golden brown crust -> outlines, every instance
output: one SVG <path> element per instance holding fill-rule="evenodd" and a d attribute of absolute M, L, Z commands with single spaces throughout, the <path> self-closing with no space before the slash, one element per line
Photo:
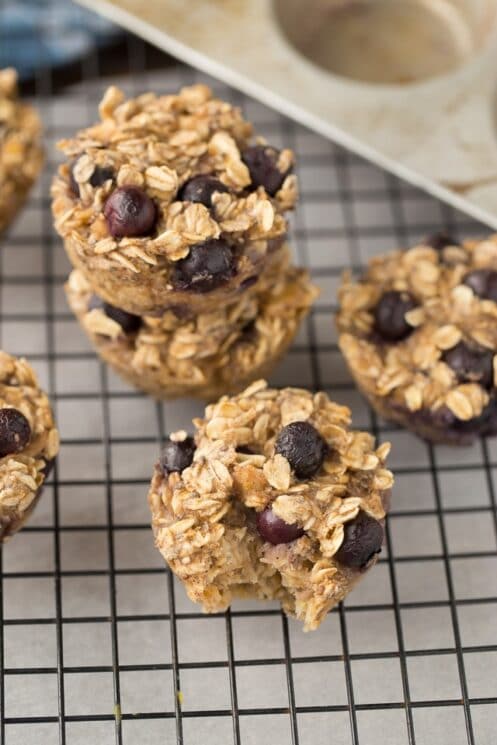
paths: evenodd
<path fill-rule="evenodd" d="M 194 420 L 196 448 L 193 464 L 181 473 L 171 473 L 166 477 L 158 466 L 154 471 L 149 496 L 156 544 L 171 568 L 183 582 L 190 598 L 201 604 L 206 612 L 224 611 L 236 596 L 278 599 L 287 613 L 303 621 L 305 630 L 316 629 L 329 609 L 343 599 L 364 572 L 341 565 L 335 557 L 344 537 L 344 524 L 356 517 L 361 509 L 382 522 L 394 477 L 383 465 L 390 447 L 387 442 L 375 450 L 373 438 L 369 434 L 350 430 L 350 410 L 330 401 L 324 393 L 315 394 L 299 389 L 271 390 L 264 381 L 258 381 L 234 398 L 225 397 L 207 407 L 204 419 Z M 329 445 L 329 452 L 319 473 L 307 481 L 297 481 L 287 460 L 274 449 L 276 436 L 282 427 L 292 421 L 310 421 Z M 293 542 L 274 546 L 263 541 L 255 527 L 255 514 L 268 506 L 287 523 L 296 523 L 305 529 L 305 534 Z M 172 438 L 181 439 L 186 433 L 176 433 Z"/>
<path fill-rule="evenodd" d="M 0 350 L 0 408 L 14 408 L 20 411 L 28 420 L 31 430 L 31 439 L 22 452 L 0 458 L 0 542 L 20 529 L 31 512 L 38 497 L 45 478 L 47 465 L 56 457 L 59 447 L 59 436 L 55 426 L 49 401 L 45 393 L 40 389 L 34 372 L 25 360 L 12 357 Z"/>
<path fill-rule="evenodd" d="M 172 305 L 187 304 L 196 312 L 206 312 L 233 298 L 243 282 L 263 269 L 272 241 L 282 239 L 287 229 L 284 212 L 293 207 L 296 200 L 296 178 L 288 174 L 276 195 L 270 197 L 262 187 L 249 194 L 250 175 L 240 153 L 249 143 L 252 130 L 236 108 L 215 98 L 206 86 L 198 85 L 180 90 L 179 94 L 158 97 L 150 93 L 125 101 L 122 92 L 114 87 L 108 89 L 100 106 L 101 122 L 59 145 L 70 160 L 60 168 L 52 188 L 55 225 L 64 242 L 73 265 L 82 271 L 101 297 L 113 304 L 135 314 L 163 312 Z M 159 217 L 154 234 L 150 237 L 114 239 L 109 233 L 103 213 L 104 203 L 115 185 L 111 178 L 96 188 L 90 182 L 96 166 L 111 168 L 118 186 L 131 185 L 141 187 L 156 203 Z M 206 294 L 173 290 L 171 278 L 175 263 L 187 256 L 192 245 L 213 238 L 223 238 L 232 246 L 237 258 L 237 272 L 225 285 Z M 211 210 L 201 204 L 179 201 L 176 196 L 182 185 L 192 177 L 201 174 L 213 174 L 231 189 L 229 193 L 215 193 Z M 294 157 L 290 150 L 283 150 L 277 163 L 282 173 L 291 169 Z M 79 197 L 74 194 L 70 182 L 70 169 L 75 161 L 74 175 L 79 187 Z"/>
<path fill-rule="evenodd" d="M 41 125 L 38 115 L 32 107 L 19 102 L 17 96 L 17 75 L 12 68 L 0 70 L 0 234 L 9 225 L 24 202 L 43 165 L 43 151 L 41 143 Z"/>
<path fill-rule="evenodd" d="M 215 311 L 184 319 L 169 311 L 159 318 L 144 316 L 138 333 L 126 336 L 119 325 L 100 309 L 88 310 L 92 290 L 80 272 L 73 271 L 65 288 L 69 304 L 100 355 L 127 381 L 157 398 L 169 398 L 183 395 L 212 400 L 225 393 L 239 391 L 257 377 L 268 374 L 289 346 L 317 294 L 305 271 L 289 266 L 288 248 L 284 247 L 275 255 L 271 267 L 255 286 L 243 292 L 237 302 L 222 306 Z"/>

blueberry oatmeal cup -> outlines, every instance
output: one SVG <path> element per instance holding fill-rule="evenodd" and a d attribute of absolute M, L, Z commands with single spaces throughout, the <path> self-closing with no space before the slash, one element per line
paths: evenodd
<path fill-rule="evenodd" d="M 35 506 L 59 448 L 59 439 L 48 397 L 39 387 L 34 371 L 25 360 L 15 358 L 0 350 L 0 542 L 17 532 L 25 523 Z"/>
<path fill-rule="evenodd" d="M 252 137 L 252 127 L 231 104 L 215 99 L 207 86 L 197 85 L 182 89 L 178 95 L 157 96 L 150 92 L 128 101 L 116 86 L 108 89 L 100 105 L 101 122 L 59 145 L 69 160 L 61 166 L 52 187 L 54 221 L 73 266 L 81 271 L 103 300 L 136 315 L 160 315 L 172 307 L 192 313 L 205 313 L 233 300 L 257 279 L 273 252 L 280 250 L 288 228 L 284 213 L 293 208 L 297 196 L 296 177 L 292 174 L 293 154 L 287 149 L 280 151 Z"/>
<path fill-rule="evenodd" d="M 228 392 L 237 392 L 258 377 L 268 374 L 283 355 L 295 337 L 301 321 L 308 311 L 317 293 L 306 272 L 289 265 L 289 254 L 286 247 L 268 273 L 252 288 L 241 294 L 238 300 L 208 312 L 185 318 L 169 310 L 160 317 L 137 316 L 110 305 L 94 294 L 83 273 L 73 270 L 66 287 L 68 302 L 100 356 L 127 382 L 159 399 L 186 396 L 212 400 Z"/>
<path fill-rule="evenodd" d="M 339 291 L 339 344 L 357 385 L 381 417 L 399 424 L 431 442 L 455 445 L 470 445 L 477 436 L 497 434 L 496 358 L 497 350 L 497 237 L 460 243 L 447 236 L 438 235 L 406 251 L 396 251 L 373 259 L 363 277 L 356 282 L 346 275 Z"/>
<path fill-rule="evenodd" d="M 37 114 L 32 107 L 19 101 L 17 89 L 17 74 L 12 68 L 0 70 L 0 234 L 8 227 L 23 204 L 42 167 L 44 161 L 41 140 L 41 125 Z"/>
<path fill-rule="evenodd" d="M 391 445 L 385 443 L 376 449 L 371 435 L 350 429 L 350 410 L 331 401 L 325 394 L 290 388 L 280 390 L 270 389 L 264 381 L 257 381 L 241 394 L 231 398 L 225 396 L 207 407 L 204 418 L 194 420 L 195 437 L 176 431 L 167 440 L 152 479 L 149 498 L 156 545 L 175 574 L 181 579 L 191 600 L 200 603 L 206 613 L 224 611 L 235 598 L 277 599 L 285 612 L 303 622 L 305 631 L 316 629 L 330 609 L 343 599 L 377 560 L 384 538 L 383 525 L 394 477 L 384 464 Z"/>

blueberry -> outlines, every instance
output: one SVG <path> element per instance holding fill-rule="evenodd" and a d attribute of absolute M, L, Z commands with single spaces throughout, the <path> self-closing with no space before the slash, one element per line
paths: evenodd
<path fill-rule="evenodd" d="M 103 309 L 106 315 L 120 325 L 125 334 L 131 334 L 137 332 L 141 326 L 142 322 L 140 317 L 113 306 L 104 302 Z"/>
<path fill-rule="evenodd" d="M 240 292 L 242 292 L 256 284 L 259 278 L 255 275 L 252 275 L 242 281 L 239 288 Z"/>
<path fill-rule="evenodd" d="M 441 251 L 448 246 L 457 246 L 461 244 L 458 241 L 447 233 L 440 232 L 432 235 L 425 239 L 424 244 L 431 247 L 436 250 Z"/>
<path fill-rule="evenodd" d="M 361 568 L 366 566 L 376 553 L 377 555 L 381 550 L 384 534 L 383 528 L 379 522 L 363 511 L 360 511 L 355 519 L 345 524 L 344 529 L 344 539 L 340 548 L 334 557 L 343 565 L 354 568 Z"/>
<path fill-rule="evenodd" d="M 94 187 L 102 186 L 106 181 L 114 179 L 114 170 L 110 167 L 106 167 L 96 166 L 88 182 Z"/>
<path fill-rule="evenodd" d="M 190 289 L 195 292 L 206 293 L 226 283 L 233 275 L 235 271 L 235 261 L 233 253 L 229 245 L 222 239 L 210 239 L 204 242 L 192 246 L 188 255 L 176 263 L 173 275 L 173 283 L 176 289 Z"/>
<path fill-rule="evenodd" d="M 276 515 L 270 507 L 256 514 L 256 520 L 257 529 L 262 538 L 266 541 L 274 545 L 289 543 L 299 538 L 304 534 L 304 530 L 296 524 L 288 524 Z"/>
<path fill-rule="evenodd" d="M 69 171 L 69 182 L 71 191 L 75 196 L 79 197 L 80 194 L 79 185 L 74 176 L 74 167 L 75 163 L 73 163 Z"/>
<path fill-rule="evenodd" d="M 413 329 L 408 323 L 405 318 L 406 313 L 416 307 L 416 303 L 413 297 L 407 292 L 388 291 L 381 298 L 374 311 L 375 328 L 382 338 L 389 341 L 399 341 L 405 338 L 411 333 Z"/>
<path fill-rule="evenodd" d="M 434 412 L 430 411 L 425 419 L 442 433 L 446 432 L 463 435 L 481 435 L 485 436 L 497 434 L 497 400 L 492 397 L 487 405 L 479 416 L 465 421 L 458 419 L 448 407 L 444 405 L 440 407 Z M 461 443 L 465 445 L 465 441 L 461 439 Z"/>
<path fill-rule="evenodd" d="M 495 436 L 497 433 L 497 401 L 495 397 L 491 397 L 489 402 L 481 414 L 477 419 L 479 430 L 484 436 Z"/>
<path fill-rule="evenodd" d="M 141 326 L 142 322 L 141 317 L 134 315 L 105 302 L 99 297 L 96 295 L 92 295 L 88 304 L 88 310 L 100 309 L 110 318 L 120 325 L 125 334 L 131 334 L 137 332 Z"/>
<path fill-rule="evenodd" d="M 273 147 L 263 144 L 250 146 L 243 151 L 242 159 L 248 168 L 251 176 L 251 184 L 254 189 L 260 186 L 264 187 L 265 191 L 271 196 L 275 195 L 281 187 L 288 173 L 282 173 L 277 166 L 278 159 L 280 154 L 278 150 Z"/>
<path fill-rule="evenodd" d="M 179 200 L 200 203 L 209 208 L 212 206 L 212 197 L 214 193 L 225 193 L 229 191 L 228 187 L 218 179 L 212 176 L 206 175 L 199 175 L 186 182 L 182 188 L 179 195 Z"/>
<path fill-rule="evenodd" d="M 298 479 L 311 478 L 321 467 L 328 449 L 326 442 L 311 423 L 303 421 L 296 421 L 285 426 L 280 431 L 275 444 L 275 452 L 285 456 Z"/>
<path fill-rule="evenodd" d="M 114 190 L 107 200 L 104 207 L 104 213 L 110 233 L 115 238 L 146 236 L 152 232 L 155 226 L 157 218 L 157 211 L 154 201 L 141 189 L 134 186 L 124 186 Z"/>
<path fill-rule="evenodd" d="M 100 166 L 96 165 L 88 182 L 94 187 L 102 186 L 106 181 L 114 178 L 114 172 L 113 168 Z M 77 162 L 77 161 L 71 166 L 70 170 L 69 179 L 72 192 L 78 197 L 80 194 L 79 185 L 74 176 L 74 168 Z"/>
<path fill-rule="evenodd" d="M 27 446 L 31 438 L 31 427 L 26 417 L 18 410 L 14 408 L 2 408 L 0 411 L 0 457 L 2 457 L 20 452 Z"/>
<path fill-rule="evenodd" d="M 194 440 L 190 435 L 181 441 L 174 441 L 168 438 L 165 443 L 160 457 L 159 464 L 165 476 L 172 472 L 181 472 L 192 464 L 196 447 Z"/>
<path fill-rule="evenodd" d="M 256 319 L 251 319 L 244 324 L 240 330 L 242 337 L 245 341 L 253 341 L 256 333 Z"/>
<path fill-rule="evenodd" d="M 45 465 L 42 469 L 46 480 L 47 479 L 48 479 L 53 470 L 53 469 L 55 462 L 55 458 L 51 458 L 53 459 L 45 459 Z"/>
<path fill-rule="evenodd" d="M 464 278 L 463 282 L 466 286 L 470 287 L 477 296 L 483 299 L 488 299 L 497 302 L 497 272 L 490 269 L 479 269 L 468 273 Z"/>
<path fill-rule="evenodd" d="M 251 455 L 256 454 L 254 450 L 248 446 L 246 445 L 240 445 L 236 447 L 236 452 L 243 454 L 246 454 Z"/>
<path fill-rule="evenodd" d="M 478 382 L 485 388 L 491 388 L 493 384 L 493 352 L 479 347 L 470 347 L 465 342 L 460 342 L 453 348 L 444 352 L 442 356 L 443 361 L 453 370 L 459 382 Z"/>

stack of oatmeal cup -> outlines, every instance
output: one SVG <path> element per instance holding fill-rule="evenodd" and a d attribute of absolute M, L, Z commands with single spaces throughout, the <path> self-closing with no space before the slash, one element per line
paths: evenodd
<path fill-rule="evenodd" d="M 150 92 L 128 101 L 117 87 L 108 88 L 100 105 L 100 122 L 59 144 L 67 159 L 55 178 L 52 189 L 55 224 L 74 268 L 65 287 L 69 304 L 101 357 L 128 382 L 156 397 L 196 396 L 209 399 L 240 390 L 255 378 L 265 377 L 286 351 L 317 294 L 305 271 L 290 264 L 285 213 L 293 208 L 298 195 L 292 151 L 275 149 L 252 135 L 252 127 L 235 107 L 214 97 L 207 86 L 197 85 L 182 89 L 178 95 L 157 96 Z"/>

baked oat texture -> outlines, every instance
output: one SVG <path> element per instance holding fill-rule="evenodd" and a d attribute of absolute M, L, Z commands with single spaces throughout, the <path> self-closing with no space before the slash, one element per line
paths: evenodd
<path fill-rule="evenodd" d="M 263 187 L 248 191 L 251 180 L 249 171 L 242 159 L 242 152 L 251 142 L 252 126 L 242 118 L 239 109 L 213 97 L 209 88 L 202 84 L 181 89 L 180 94 L 159 96 L 149 92 L 129 101 L 117 87 L 109 87 L 100 105 L 101 122 L 59 145 L 69 160 L 59 170 L 52 187 L 55 227 L 62 237 L 71 262 L 84 274 L 104 300 L 137 315 L 163 312 L 172 305 L 185 307 L 198 313 L 215 309 L 220 303 L 232 300 L 243 283 L 262 271 L 273 244 L 280 244 L 288 230 L 284 213 L 294 206 L 297 196 L 296 178 L 291 172 L 294 154 L 288 149 L 280 151 L 277 167 L 286 176 L 276 194 L 269 196 Z M 205 294 L 172 287 L 171 276 L 178 261 L 188 256 L 193 245 L 218 237 L 228 242 L 236 255 L 236 273 L 225 284 Z M 158 219 L 153 234 L 147 237 L 111 237 L 104 214 L 104 204 L 116 186 L 137 186 L 155 201 L 158 211 Z M 230 190 L 225 193 L 215 192 L 210 209 L 202 204 L 178 199 L 178 191 L 190 178 L 202 174 L 214 175 Z M 110 169 L 111 176 L 100 185 L 92 186 L 96 169 Z M 71 171 L 79 192 L 77 196 L 71 183 Z"/>
<path fill-rule="evenodd" d="M 25 447 L 20 451 L 0 458 L 0 542 L 17 532 L 28 518 L 38 499 L 49 468 L 59 449 L 59 438 L 48 397 L 40 388 L 34 371 L 24 359 L 17 359 L 0 350 L 0 412 L 6 409 L 16 409 L 26 418 L 31 430 L 31 437 Z"/>
<path fill-rule="evenodd" d="M 497 236 L 481 241 L 467 241 L 462 245 L 449 243 L 436 249 L 427 244 L 418 245 L 406 251 L 397 251 L 372 259 L 364 276 L 356 283 L 347 273 L 339 290 L 339 312 L 337 316 L 340 346 L 357 385 L 380 415 L 397 422 L 428 440 L 453 444 L 470 444 L 478 434 L 493 434 L 495 427 L 495 387 L 497 379 L 497 302 L 479 296 L 464 282 L 468 274 L 476 270 L 497 271 Z M 392 290 L 409 293 L 417 305 L 404 316 L 412 331 L 404 340 L 388 344 L 375 333 L 374 310 L 384 293 Z M 455 349 L 461 342 L 476 354 L 490 354 L 490 384 L 483 384 L 477 370 L 462 379 L 446 361 L 448 352 Z"/>
<path fill-rule="evenodd" d="M 344 539 L 344 527 L 358 516 L 360 509 L 379 521 L 384 519 L 393 478 L 384 463 L 391 446 L 386 442 L 376 449 L 371 434 L 350 430 L 350 410 L 333 402 L 324 394 L 289 388 L 281 390 L 270 389 L 264 381 L 257 381 L 242 393 L 231 398 L 225 396 L 206 408 L 205 418 L 194 420 L 196 449 L 192 464 L 180 473 L 174 472 L 165 475 L 159 464 L 155 469 L 149 494 L 156 545 L 173 571 L 183 582 L 190 599 L 201 604 L 205 613 L 224 611 L 236 597 L 278 599 L 285 612 L 303 622 L 305 631 L 317 628 L 329 609 L 345 597 L 367 568 L 375 563 L 376 556 L 362 569 L 349 568 L 338 561 L 336 555 Z M 317 475 L 307 480 L 297 480 L 286 457 L 275 453 L 275 441 L 282 427 L 297 421 L 311 422 L 330 447 Z M 297 524 L 306 531 L 303 536 L 289 543 L 273 545 L 262 539 L 255 525 L 256 515 L 270 505 L 277 516 L 289 524 Z M 171 440 L 183 441 L 187 433 L 181 432 L 171 436 Z"/>
<path fill-rule="evenodd" d="M 66 286 L 68 302 L 100 356 L 120 375 L 131 384 L 157 398 L 192 396 L 211 401 L 226 393 L 239 391 L 256 378 L 268 375 L 294 339 L 300 324 L 318 293 L 304 270 L 290 266 L 288 247 L 283 247 L 257 284 L 241 293 L 237 301 L 207 313 L 182 320 L 170 311 L 158 318 L 145 316 L 137 333 L 126 334 L 120 325 L 100 308 L 90 309 L 91 288 L 81 272 L 73 271 Z"/>
<path fill-rule="evenodd" d="M 0 234 L 9 225 L 24 202 L 43 165 L 43 151 L 41 143 L 41 125 L 37 114 L 31 106 L 22 103 L 18 100 L 17 85 L 17 73 L 11 68 L 0 70 Z"/>

